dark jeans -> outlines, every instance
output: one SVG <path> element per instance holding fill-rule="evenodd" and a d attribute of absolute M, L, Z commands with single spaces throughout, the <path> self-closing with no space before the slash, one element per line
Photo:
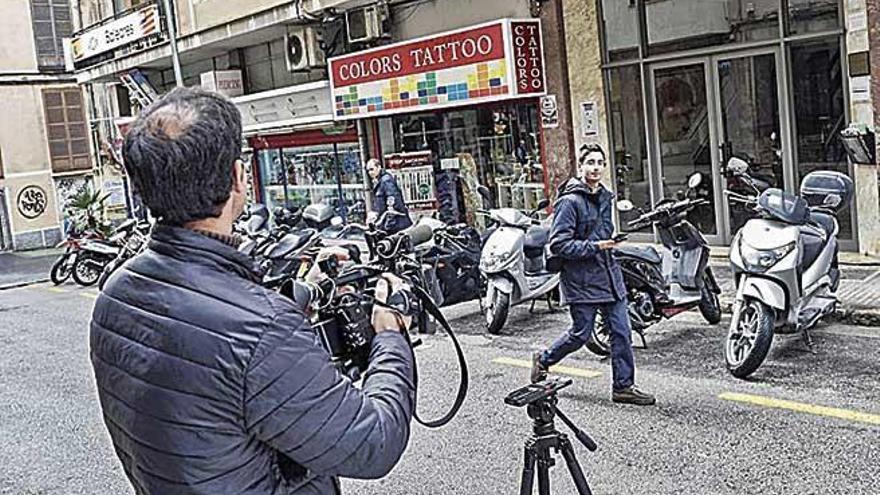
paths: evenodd
<path fill-rule="evenodd" d="M 601 309 L 610 328 L 611 353 L 613 382 L 613 390 L 621 390 L 632 386 L 634 382 L 634 363 L 631 339 L 631 329 L 626 300 L 605 304 L 570 304 L 570 312 L 573 322 L 572 326 L 564 333 L 546 350 L 540 356 L 541 364 L 548 367 L 557 363 L 569 354 L 581 348 L 587 341 L 595 323 L 596 312 Z"/>

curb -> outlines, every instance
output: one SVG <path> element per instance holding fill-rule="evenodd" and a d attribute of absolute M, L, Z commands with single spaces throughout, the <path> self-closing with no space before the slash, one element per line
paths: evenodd
<path fill-rule="evenodd" d="M 11 284 L 0 285 L 0 291 L 19 288 L 20 288 L 29 286 L 52 281 L 49 277 L 29 281 L 10 283 Z"/>
<path fill-rule="evenodd" d="M 840 308 L 832 315 L 827 317 L 827 321 L 833 321 L 839 323 L 865 327 L 880 328 L 880 310 L 871 310 L 844 308 Z M 722 313 L 728 315 L 732 314 L 732 300 L 721 301 Z"/>

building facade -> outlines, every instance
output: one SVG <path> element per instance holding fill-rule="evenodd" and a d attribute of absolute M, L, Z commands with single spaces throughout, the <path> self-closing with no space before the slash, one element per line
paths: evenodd
<path fill-rule="evenodd" d="M 67 198 L 88 184 L 92 170 L 92 152 L 86 118 L 86 100 L 71 74 L 65 68 L 62 40 L 72 33 L 72 15 L 68 0 L 8 0 L 0 3 L 0 99 L 3 103 L 0 110 L 0 250 L 23 250 L 54 246 L 61 239 L 65 217 L 63 210 Z"/>
<path fill-rule="evenodd" d="M 273 208 L 323 202 L 333 204 L 344 214 L 369 201 L 370 187 L 362 165 L 370 157 L 380 158 L 399 177 L 415 210 L 464 219 L 467 213 L 461 206 L 472 199 L 475 180 L 491 188 L 500 204 L 527 207 L 551 192 L 554 177 L 566 175 L 571 163 L 569 103 L 558 96 L 568 79 L 558 71 L 560 62 L 542 48 L 548 43 L 541 38 L 541 25 L 548 26 L 540 2 L 495 0 L 428 2 L 279 1 L 173 0 L 174 16 L 166 14 L 163 1 L 126 2 L 103 0 L 80 0 L 77 4 L 77 32 L 73 35 L 72 50 L 76 75 L 92 102 L 93 135 L 98 147 L 97 183 L 125 182 L 118 149 L 130 118 L 156 97 L 177 85 L 167 22 L 174 17 L 181 64 L 181 85 L 205 87 L 229 95 L 241 110 L 255 199 Z M 420 88 L 425 95 L 423 103 L 402 111 L 371 115 L 337 115 L 332 73 L 326 60 L 419 39 L 441 41 L 445 33 L 490 24 L 509 26 L 510 20 L 536 20 L 536 66 L 541 86 L 527 94 L 493 92 L 488 71 L 469 88 L 486 91 L 483 96 L 438 102 L 438 95 L 414 82 L 411 102 L 417 102 Z M 95 43 L 124 26 L 132 27 L 112 43 Z M 545 36 L 559 36 L 557 18 Z M 513 63 L 508 54 L 496 60 L 496 65 Z M 492 39 L 500 49 L 507 38 Z M 421 74 L 415 70 L 407 75 L 416 78 Z M 548 117 L 542 121 L 542 104 Z"/>
<path fill-rule="evenodd" d="M 855 180 L 857 192 L 852 208 L 840 217 L 842 246 L 847 249 L 876 254 L 880 248 L 876 165 L 850 163 L 839 136 L 851 123 L 874 125 L 870 79 L 867 6 L 864 0 L 773 0 L 747 1 L 602 0 L 587 2 L 564 0 L 575 142 L 599 142 L 609 150 L 611 180 L 619 196 L 644 208 L 685 188 L 688 176 L 699 171 L 712 206 L 694 213 L 691 219 L 715 245 L 726 245 L 749 215 L 740 205 L 729 202 L 723 191 L 743 187 L 724 169 L 731 156 L 749 161 L 751 173 L 768 185 L 796 192 L 803 175 L 818 169 L 842 171 Z M 573 33 L 598 31 L 598 36 L 586 38 Z M 633 237 L 652 240 L 650 231 Z"/>

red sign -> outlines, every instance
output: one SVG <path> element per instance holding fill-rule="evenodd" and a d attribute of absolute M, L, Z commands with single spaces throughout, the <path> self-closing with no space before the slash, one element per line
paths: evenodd
<path fill-rule="evenodd" d="M 513 41 L 514 75 L 516 83 L 516 93 L 521 94 L 541 94 L 545 93 L 544 64 L 540 24 L 536 21 L 515 21 L 510 23 Z"/>
<path fill-rule="evenodd" d="M 417 41 L 403 43 L 341 57 L 330 60 L 330 73 L 335 88 L 404 76 L 458 67 L 505 58 L 504 33 L 502 24 L 494 24 Z"/>

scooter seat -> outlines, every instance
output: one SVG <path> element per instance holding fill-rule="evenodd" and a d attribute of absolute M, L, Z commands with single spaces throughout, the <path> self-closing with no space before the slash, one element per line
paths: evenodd
<path fill-rule="evenodd" d="M 304 246 L 317 232 L 313 229 L 305 229 L 297 234 L 287 234 L 272 248 L 268 254 L 268 257 L 274 259 L 285 257 L 294 251 Z"/>
<path fill-rule="evenodd" d="M 523 246 L 525 251 L 536 252 L 543 252 L 544 247 L 547 243 L 549 238 L 549 228 L 541 226 L 534 226 L 529 228 L 526 233 Z"/>
<path fill-rule="evenodd" d="M 831 215 L 826 213 L 815 211 L 810 211 L 810 222 L 815 225 L 823 229 L 827 235 L 831 235 L 834 231 L 835 227 L 835 218 Z"/>
<path fill-rule="evenodd" d="M 653 264 L 658 264 L 662 262 L 662 258 L 653 246 L 642 246 L 624 245 L 613 249 L 613 254 L 616 256 L 623 256 L 635 258 L 646 261 Z"/>

